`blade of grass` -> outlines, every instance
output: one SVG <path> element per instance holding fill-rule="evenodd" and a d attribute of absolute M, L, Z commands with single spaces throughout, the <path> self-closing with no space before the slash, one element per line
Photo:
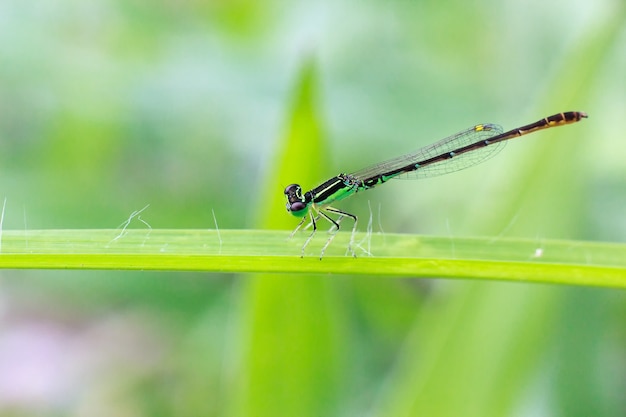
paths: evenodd
<path fill-rule="evenodd" d="M 242 361 L 242 379 L 234 399 L 236 416 L 314 416 L 331 414 L 339 397 L 339 357 L 340 334 L 335 308 L 339 305 L 334 299 L 334 292 L 330 281 L 302 274 L 297 280 L 286 274 L 278 275 L 265 274 L 249 278 L 244 303 L 248 308 L 243 328 L 247 342 Z M 295 181 L 314 182 L 322 175 L 318 171 L 325 161 L 325 146 L 320 119 L 317 113 L 317 71 L 314 59 L 307 59 L 303 63 L 293 90 L 293 97 L 286 131 L 265 185 L 258 204 L 261 227 L 270 229 L 293 228 L 297 222 L 286 211 L 283 191 L 287 185 Z M 267 265 L 274 264 L 275 258 L 267 258 Z M 265 271 L 278 271 L 272 268 Z"/>
<path fill-rule="evenodd" d="M 350 232 L 340 232 L 322 260 L 318 256 L 320 247 L 325 243 L 325 236 L 313 240 L 309 253 L 303 258 L 299 257 L 303 235 L 288 239 L 289 232 L 262 230 L 220 230 L 219 238 L 216 230 L 126 230 L 122 238 L 113 241 L 119 230 L 55 230 L 5 231 L 2 236 L 2 253 L 0 257 L 0 268 L 176 270 L 188 270 L 222 272 L 277 272 L 300 275 L 305 281 L 308 274 L 375 274 L 389 276 L 471 278 L 509 281 L 616 287 L 626 288 L 626 245 L 592 242 L 543 240 L 539 248 L 536 241 L 527 239 L 452 238 L 396 234 L 370 235 L 370 249 L 374 256 L 345 257 L 345 249 L 350 239 Z M 283 276 L 291 281 L 301 281 L 291 276 Z M 369 237 L 357 233 L 357 240 Z"/>

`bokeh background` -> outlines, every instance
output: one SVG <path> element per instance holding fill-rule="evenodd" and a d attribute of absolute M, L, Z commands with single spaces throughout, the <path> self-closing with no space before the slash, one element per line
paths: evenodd
<path fill-rule="evenodd" d="M 3 229 L 116 228 L 134 212 L 150 204 L 140 217 L 153 228 L 214 228 L 213 212 L 220 228 L 259 228 L 270 201 L 280 201 L 285 184 L 272 178 L 304 82 L 310 89 L 317 127 L 325 142 L 319 180 L 419 148 L 477 123 L 492 122 L 511 128 L 563 110 L 583 110 L 591 116 L 584 122 L 515 140 L 496 158 L 463 173 L 417 182 L 397 181 L 346 201 L 340 207 L 367 219 L 370 207 L 380 223 L 373 231 L 421 233 L 450 236 L 482 235 L 533 238 L 539 250 L 544 239 L 626 241 L 626 15 L 623 0 L 436 1 L 228 1 L 56 0 L 33 2 L 3 0 L 0 4 L 0 198 L 6 198 Z M 89 271 L 2 271 L 0 278 L 0 411 L 2 415 L 139 416 L 178 415 L 237 416 L 624 416 L 626 412 L 626 299 L 622 291 L 533 285 L 358 277 L 267 277 L 190 273 Z M 298 223 L 281 210 L 286 229 Z M 148 228 L 137 218 L 129 227 Z"/>

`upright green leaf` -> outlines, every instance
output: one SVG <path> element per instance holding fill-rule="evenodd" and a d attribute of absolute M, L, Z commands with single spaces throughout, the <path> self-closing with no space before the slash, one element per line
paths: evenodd
<path fill-rule="evenodd" d="M 243 322 L 244 340 L 238 389 L 235 398 L 234 415 L 241 416 L 301 417 L 327 415 L 337 402 L 339 363 L 337 359 L 339 345 L 333 284 L 327 278 L 264 274 L 251 277 L 246 283 L 248 287 L 244 297 L 247 308 Z M 316 112 L 316 70 L 313 60 L 304 64 L 294 89 L 288 126 L 262 195 L 260 224 L 267 228 L 293 228 L 298 223 L 286 212 L 283 191 L 285 186 L 295 181 L 302 181 L 309 185 L 317 177 L 325 154 L 320 120 Z M 294 255 L 294 262 L 301 261 Z"/>

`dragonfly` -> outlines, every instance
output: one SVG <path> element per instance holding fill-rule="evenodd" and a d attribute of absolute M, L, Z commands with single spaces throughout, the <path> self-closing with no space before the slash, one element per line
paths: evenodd
<path fill-rule="evenodd" d="M 289 184 L 284 191 L 287 201 L 286 210 L 294 216 L 302 219 L 291 235 L 292 238 L 309 218 L 309 223 L 305 228 L 313 227 L 302 248 L 301 257 L 304 257 L 305 250 L 317 230 L 317 223 L 322 218 L 331 223 L 330 236 L 321 251 L 320 260 L 339 229 L 341 221 L 345 218 L 353 219 L 352 237 L 348 249 L 356 256 L 352 246 L 358 220 L 356 215 L 335 208 L 329 205 L 359 192 L 373 188 L 392 179 L 417 179 L 437 176 L 461 170 L 478 164 L 492 157 L 502 149 L 507 140 L 523 136 L 544 129 L 575 123 L 589 116 L 583 111 L 568 111 L 546 117 L 535 122 L 504 132 L 500 126 L 495 124 L 479 124 L 411 153 L 388 160 L 379 163 L 349 174 L 341 173 L 327 180 L 311 190 L 304 192 L 300 184 Z"/>

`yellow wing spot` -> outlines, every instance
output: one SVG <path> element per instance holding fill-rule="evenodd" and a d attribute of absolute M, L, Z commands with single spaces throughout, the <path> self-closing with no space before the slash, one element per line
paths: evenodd
<path fill-rule="evenodd" d="M 474 128 L 475 131 L 478 132 L 485 130 L 485 126 L 481 124 L 480 125 L 476 125 Z"/>

